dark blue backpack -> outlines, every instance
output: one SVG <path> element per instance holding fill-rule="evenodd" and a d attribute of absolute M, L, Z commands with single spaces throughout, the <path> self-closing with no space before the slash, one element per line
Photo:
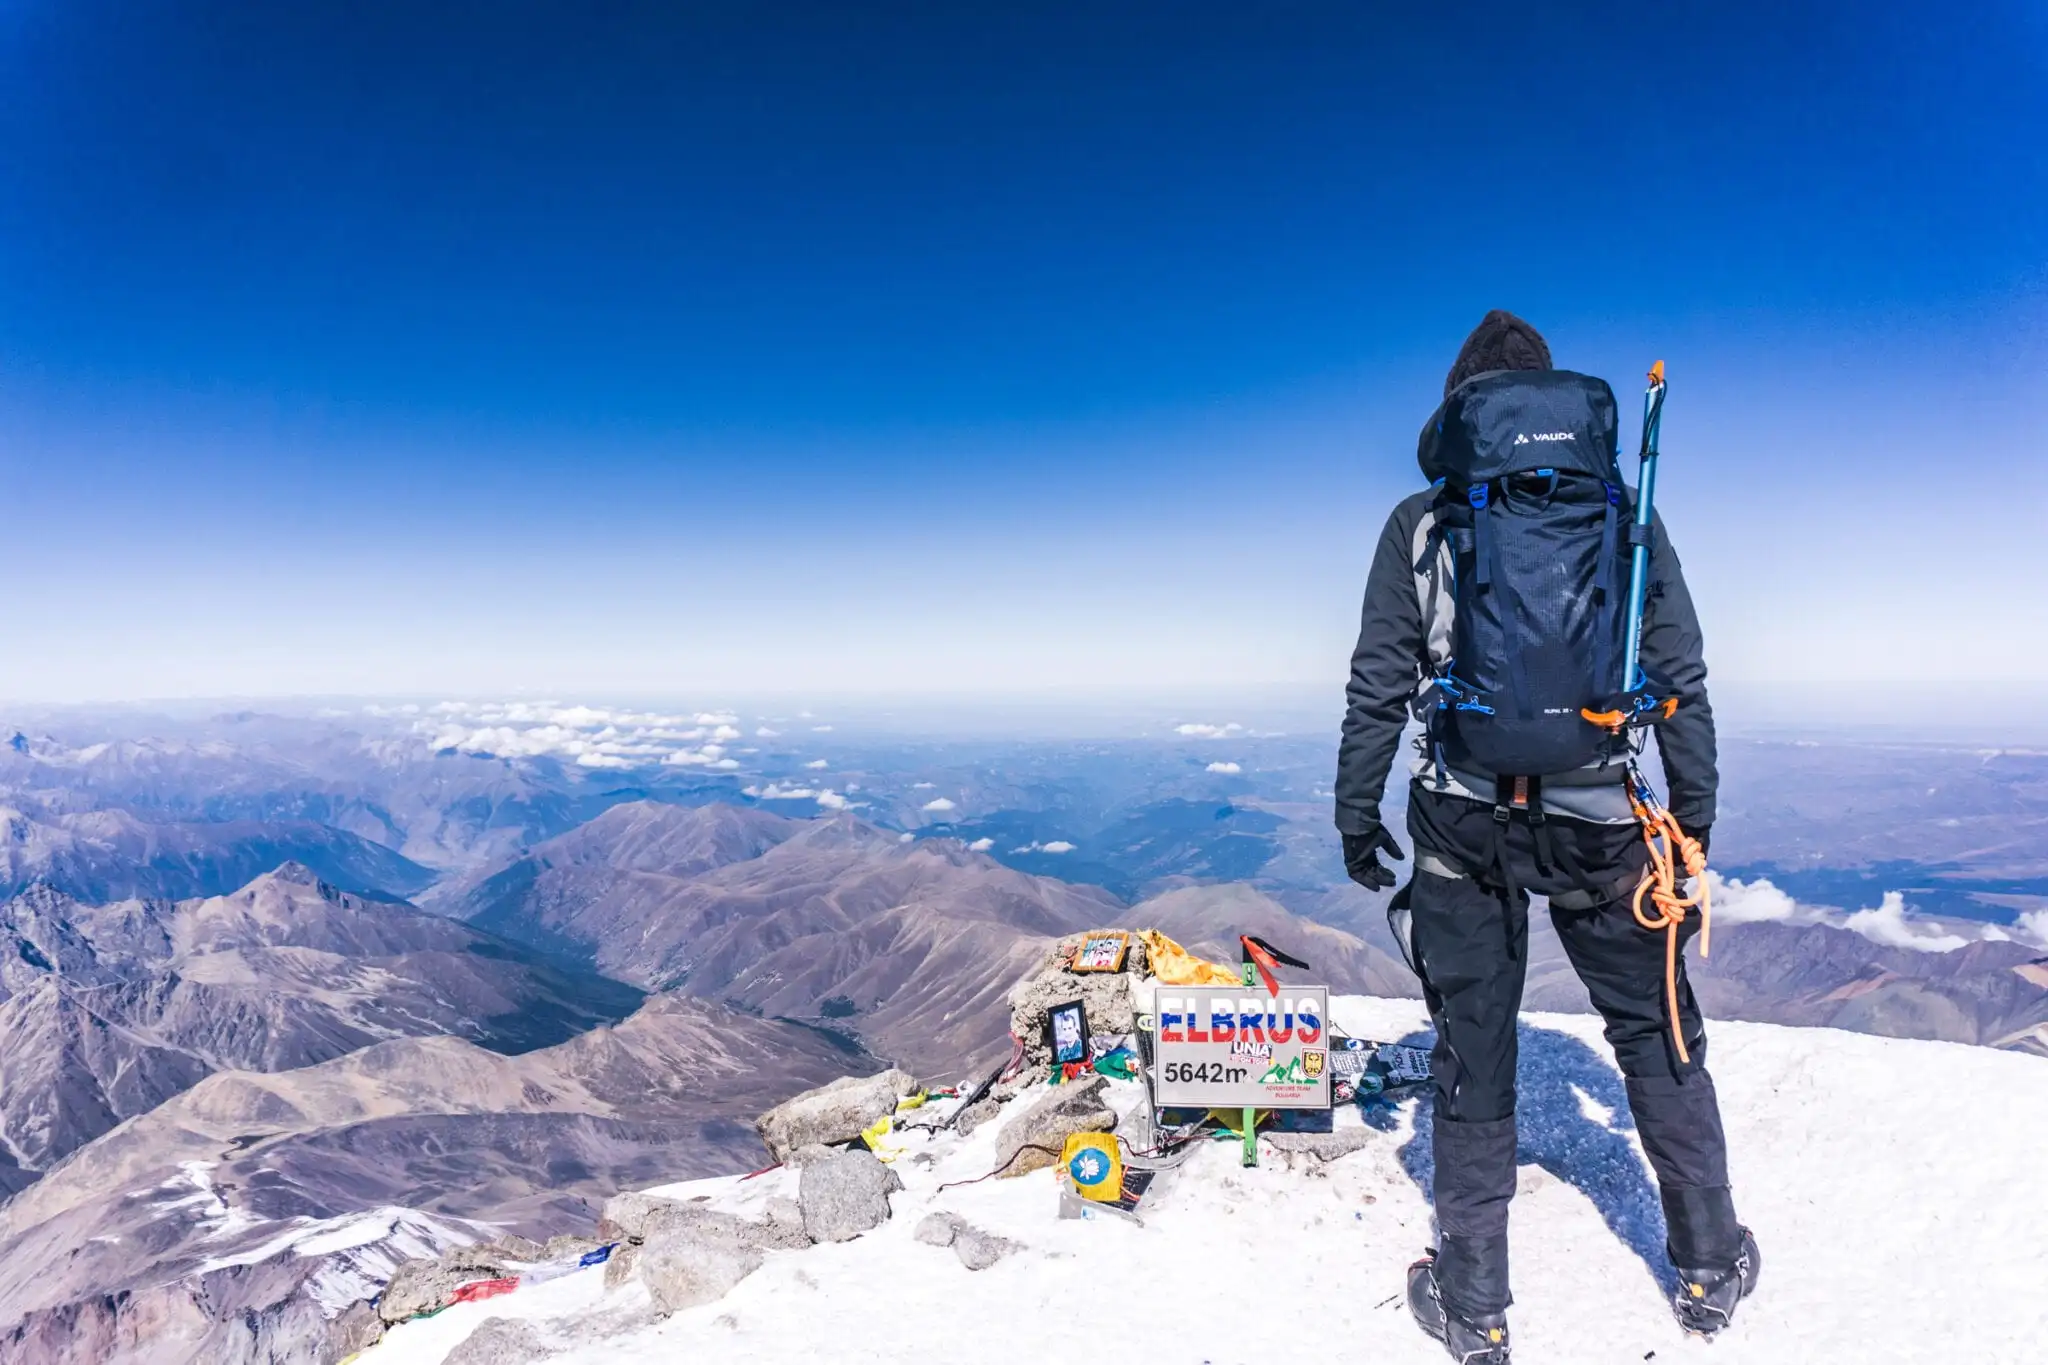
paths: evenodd
<path fill-rule="evenodd" d="M 1427 477 L 1440 484 L 1429 556 L 1440 542 L 1453 551 L 1455 610 L 1450 662 L 1424 697 L 1439 761 L 1500 776 L 1554 775 L 1621 756 L 1617 739 L 1581 713 L 1601 709 L 1619 692 L 1633 504 L 1618 470 L 1616 399 L 1606 381 L 1567 371 L 1499 371 L 1480 376 L 1452 391 L 1425 432 L 1418 458 Z"/>

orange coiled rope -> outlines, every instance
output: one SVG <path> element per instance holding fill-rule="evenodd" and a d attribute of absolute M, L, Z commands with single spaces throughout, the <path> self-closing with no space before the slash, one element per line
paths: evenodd
<path fill-rule="evenodd" d="M 1669 1024 L 1680 1064 L 1690 1065 L 1690 1058 L 1682 1034 L 1677 983 L 1681 928 L 1689 912 L 1697 908 L 1701 917 L 1702 956 L 1710 955 L 1711 907 L 1705 852 L 1698 841 L 1686 835 L 1671 814 L 1647 794 L 1647 787 L 1638 785 L 1633 799 L 1635 812 L 1641 822 L 1650 860 L 1633 896 L 1633 913 L 1638 923 L 1650 931 L 1662 930 L 1667 934 L 1666 981 Z M 1680 866 L 1695 885 L 1690 896 L 1681 892 L 1678 873 Z M 1645 912 L 1646 897 L 1655 913 Z"/>

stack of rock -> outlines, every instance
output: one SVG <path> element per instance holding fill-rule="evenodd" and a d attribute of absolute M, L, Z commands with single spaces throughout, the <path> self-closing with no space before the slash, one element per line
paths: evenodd
<path fill-rule="evenodd" d="M 1092 1035 L 1128 1036 L 1135 1031 L 1134 985 L 1146 977 L 1146 948 L 1134 932 L 1121 970 L 1113 972 L 1072 972 L 1070 964 L 1085 935 L 1072 935 L 1059 941 L 1038 968 L 1014 987 L 1010 995 L 1012 1035 L 1024 1046 L 1023 1069 L 1009 1079 L 1005 1093 L 1013 1093 L 1022 1086 L 1046 1081 L 1053 1061 L 1047 1034 L 1049 1010 L 1077 999 L 1083 1006 Z"/>

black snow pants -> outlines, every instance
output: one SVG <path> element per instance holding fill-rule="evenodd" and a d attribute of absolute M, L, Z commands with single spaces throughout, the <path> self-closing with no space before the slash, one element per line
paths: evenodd
<path fill-rule="evenodd" d="M 1588 989 L 1622 1074 L 1638 1134 L 1658 1182 L 1667 1224 L 1667 1251 L 1678 1266 L 1713 1269 L 1734 1264 L 1741 1239 L 1729 1187 L 1724 1134 L 1712 1079 L 1705 1069 L 1706 1033 L 1680 960 L 1680 1022 L 1691 1063 L 1680 1063 L 1670 1035 L 1665 989 L 1665 935 L 1639 926 L 1629 902 L 1647 859 L 1638 826 L 1603 825 L 1553 816 L 1533 828 L 1521 812 L 1502 823 L 1492 805 L 1417 785 L 1411 791 L 1408 826 L 1416 848 L 1416 875 L 1394 905 L 1409 910 L 1409 945 L 1435 1027 L 1434 1200 L 1439 1233 L 1438 1278 L 1447 1304 L 1466 1318 L 1505 1310 L 1510 1303 L 1507 1234 L 1509 1204 L 1516 1186 L 1516 1026 L 1525 982 L 1529 892 L 1550 896 L 1552 919 L 1573 967 Z M 1695 915 L 1681 929 L 1688 941 L 1700 923 Z"/>

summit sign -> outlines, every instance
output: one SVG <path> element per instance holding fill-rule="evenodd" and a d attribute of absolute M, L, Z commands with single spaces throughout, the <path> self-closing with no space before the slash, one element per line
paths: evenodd
<path fill-rule="evenodd" d="M 1328 1064 L 1328 996 L 1327 987 L 1284 987 L 1278 995 L 1236 987 L 1162 987 L 1154 1002 L 1157 1020 L 1153 1098 L 1160 1107 L 1315 1109 L 1331 1105 L 1330 1068 Z"/>

